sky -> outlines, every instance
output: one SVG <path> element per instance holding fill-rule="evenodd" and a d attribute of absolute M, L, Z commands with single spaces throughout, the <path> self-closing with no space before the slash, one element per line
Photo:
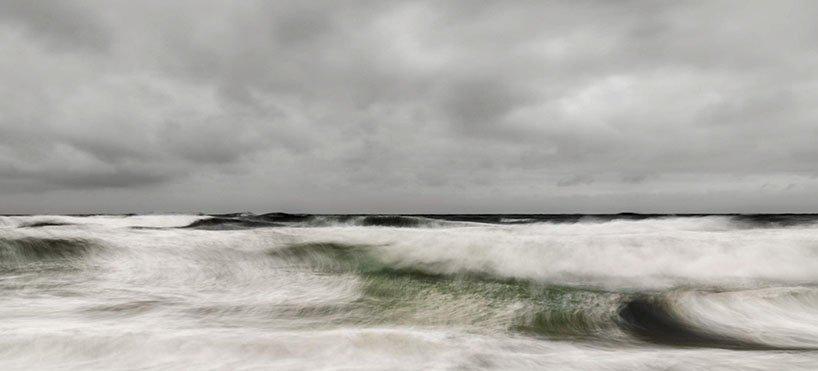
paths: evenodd
<path fill-rule="evenodd" d="M 0 213 L 69 213 L 278 211 L 340 213 L 464 213 L 751 212 L 818 212 L 818 2 L 812 1 L 156 1 L 81 0 L 69 1 L 1 0 L 0 15 Z"/>

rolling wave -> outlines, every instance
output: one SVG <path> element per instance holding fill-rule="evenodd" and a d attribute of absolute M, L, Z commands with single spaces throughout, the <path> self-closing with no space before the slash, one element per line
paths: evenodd
<path fill-rule="evenodd" d="M 546 286 L 532 282 L 470 274 L 443 274 L 420 267 L 394 266 L 380 259 L 373 251 L 373 246 L 332 243 L 306 243 L 289 245 L 269 250 L 267 254 L 292 264 L 335 274 L 354 273 L 362 278 L 362 298 L 357 302 L 371 310 L 368 320 L 388 318 L 389 322 L 410 324 L 449 323 L 499 327 L 504 329 L 548 336 L 590 336 L 597 332 L 615 330 L 615 324 L 612 320 L 616 312 L 618 294 L 565 287 Z"/>
<path fill-rule="evenodd" d="M 676 314 L 675 309 L 663 296 L 656 298 L 644 298 L 634 299 L 623 304 L 619 314 L 622 327 L 636 336 L 644 340 L 661 344 L 672 345 L 711 347 L 734 349 L 777 349 L 777 347 L 748 339 L 737 338 L 706 330 L 685 321 Z"/>
<path fill-rule="evenodd" d="M 784 288 L 719 292 L 705 292 L 697 290 L 682 290 L 659 294 L 617 293 L 577 288 L 542 285 L 536 282 L 508 279 L 485 274 L 461 273 L 443 274 L 439 267 L 395 265 L 378 257 L 375 246 L 349 245 L 334 243 L 308 243 L 290 245 L 268 251 L 268 255 L 311 268 L 334 273 L 354 272 L 365 278 L 364 292 L 405 312 L 408 308 L 438 305 L 443 296 L 446 302 L 463 304 L 457 298 L 468 297 L 484 309 L 460 321 L 466 323 L 488 322 L 496 324 L 501 323 L 506 329 L 550 337 L 599 337 L 624 341 L 624 333 L 638 340 L 665 345 L 735 349 L 818 350 L 818 317 L 818 291 L 805 288 Z M 437 313 L 450 321 L 457 316 L 452 313 Z"/>
<path fill-rule="evenodd" d="M 10 262 L 70 259 L 81 257 L 91 253 L 100 249 L 99 245 L 87 240 L 75 239 L 51 238 L 40 238 L 26 237 L 28 238 L 8 239 L 0 239 L 0 262 L 6 263 Z"/>
<path fill-rule="evenodd" d="M 663 344 L 748 349 L 818 350 L 818 290 L 811 288 L 785 288 L 716 292 L 706 292 L 695 290 L 688 290 L 632 300 L 622 307 L 620 314 L 623 326 L 638 336 Z"/>

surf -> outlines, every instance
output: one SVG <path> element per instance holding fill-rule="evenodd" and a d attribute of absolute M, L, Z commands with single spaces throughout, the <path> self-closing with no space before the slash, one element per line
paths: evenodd
<path fill-rule="evenodd" d="M 454 367 L 483 365 L 472 361 L 476 354 L 491 354 L 484 366 L 519 368 L 530 366 L 594 368 L 593 358 L 626 368 L 649 369 L 682 363 L 704 367 L 718 363 L 750 367 L 811 365 L 818 340 L 818 263 L 813 260 L 818 247 L 818 228 L 811 217 L 796 216 L 560 215 L 338 215 L 233 213 L 216 215 L 170 215 L 0 216 L 0 289 L 5 299 L 0 308 L 4 336 L 0 365 L 31 364 L 36 348 L 39 367 L 105 367 L 113 364 L 100 355 L 118 353 L 140 367 L 183 366 L 173 354 L 191 354 L 190 343 L 216 355 L 210 366 L 285 365 L 288 360 L 302 364 L 328 347 L 350 355 L 337 361 L 352 369 L 376 352 L 398 354 L 408 362 L 438 367 L 451 357 Z M 77 349 L 106 349 L 97 356 L 79 357 Z M 155 363 L 144 354 L 160 354 L 168 363 Z"/>

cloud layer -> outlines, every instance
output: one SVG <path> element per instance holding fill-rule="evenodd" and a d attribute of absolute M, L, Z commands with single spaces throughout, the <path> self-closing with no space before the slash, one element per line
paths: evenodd
<path fill-rule="evenodd" d="M 441 212 L 818 211 L 818 22 L 818 4 L 813 2 L 487 1 L 475 2 L 289 1 L 80 1 L 74 2 L 9 0 L 0 6 L 0 212 L 67 212 L 281 210 L 323 212 Z"/>

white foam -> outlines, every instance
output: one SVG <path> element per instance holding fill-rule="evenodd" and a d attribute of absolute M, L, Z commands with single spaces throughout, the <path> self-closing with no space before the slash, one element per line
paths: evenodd
<path fill-rule="evenodd" d="M 756 352 L 742 352 L 714 349 L 624 348 L 610 348 L 581 344 L 496 335 L 489 336 L 450 330 L 395 328 L 344 329 L 304 331 L 261 331 L 243 328 L 195 329 L 171 332 L 160 329 L 126 330 L 109 323 L 100 323 L 96 331 L 68 332 L 49 335 L 27 334 L 3 337 L 0 341 L 0 366 L 7 370 L 38 369 L 263 369 L 290 370 L 427 370 L 472 369 L 517 370 L 541 369 L 558 370 L 644 370 L 671 369 L 675 370 L 798 369 L 810 370 L 818 367 L 818 361 L 809 354 Z"/>
<path fill-rule="evenodd" d="M 818 282 L 818 260 L 814 259 L 818 246 L 818 227 L 763 229 L 738 229 L 725 217 L 705 217 L 564 224 L 540 224 L 417 229 L 347 227 L 343 228 L 281 229 L 282 233 L 292 234 L 305 241 L 331 241 L 344 243 L 373 245 L 379 257 L 386 262 L 398 266 L 408 266 L 438 273 L 484 273 L 510 278 L 530 279 L 553 284 L 597 286 L 614 289 L 656 289 L 680 286 L 719 286 L 742 287 L 772 284 Z"/>

